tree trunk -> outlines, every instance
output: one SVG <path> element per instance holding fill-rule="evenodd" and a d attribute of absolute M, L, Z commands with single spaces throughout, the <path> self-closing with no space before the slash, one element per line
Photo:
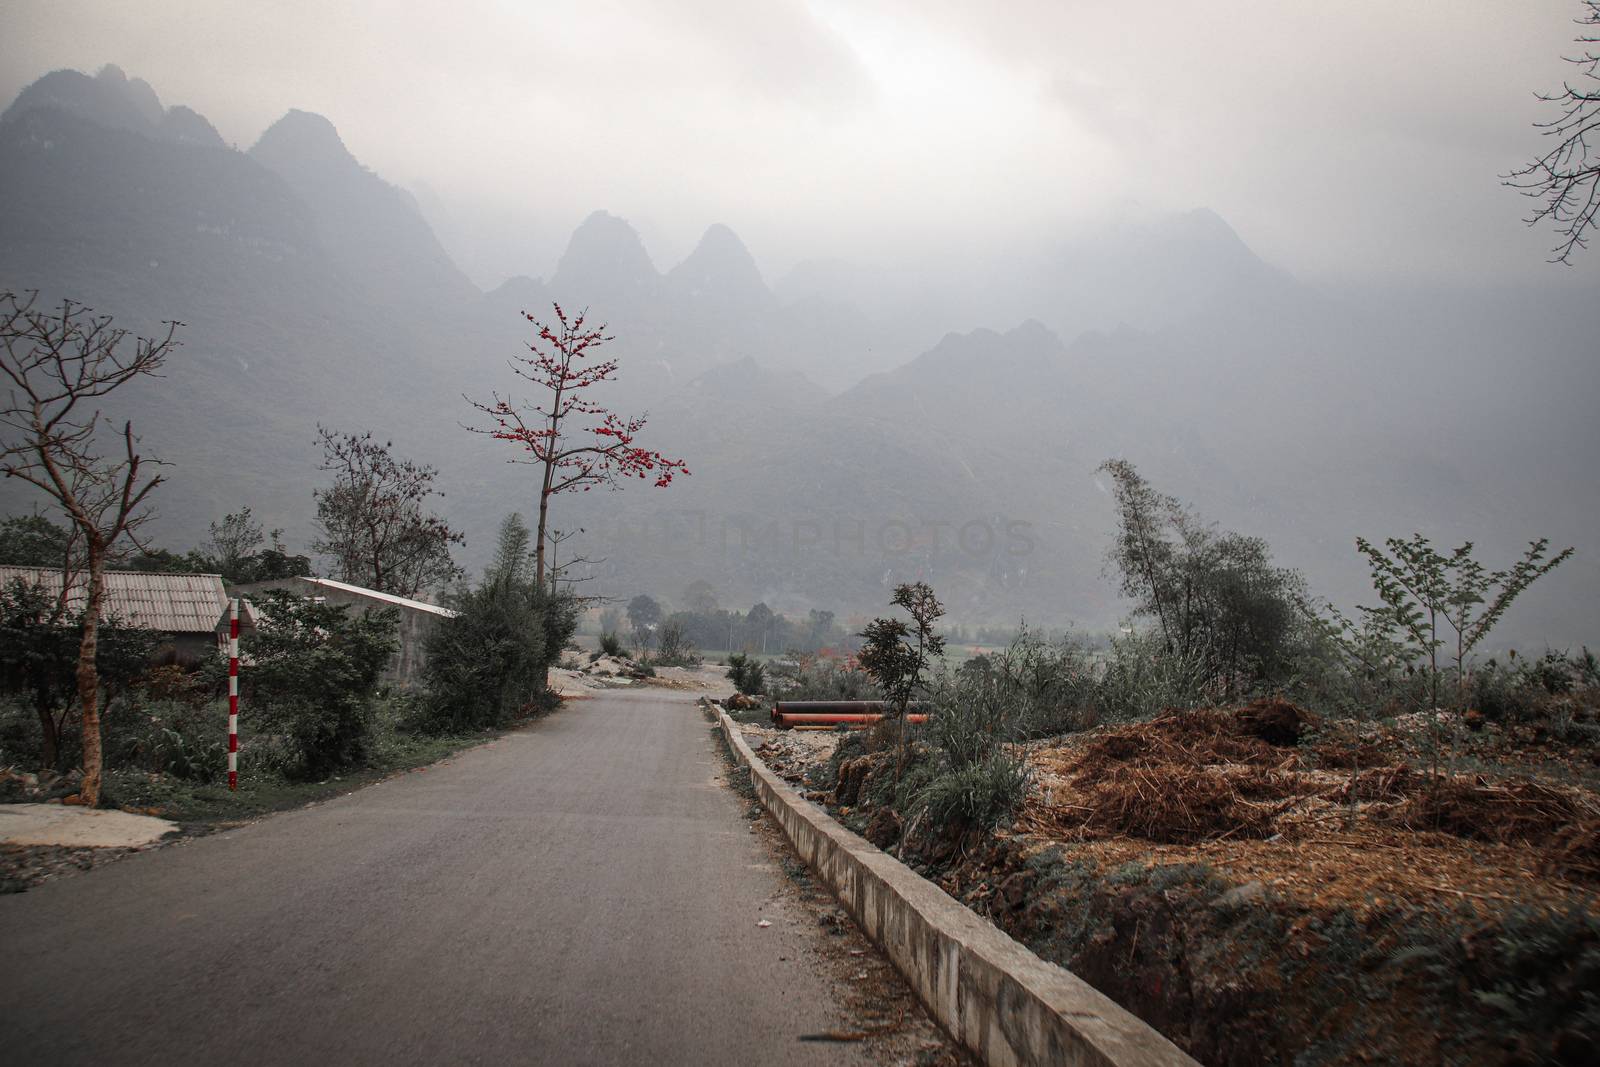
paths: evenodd
<path fill-rule="evenodd" d="M 104 594 L 104 556 L 102 550 L 91 546 L 88 563 L 88 595 L 83 617 L 83 629 L 76 674 L 78 693 L 82 711 L 83 778 L 79 794 L 83 805 L 90 807 L 98 806 L 102 779 L 102 757 L 98 677 L 96 663 L 99 616 Z"/>
<path fill-rule="evenodd" d="M 41 728 L 42 741 L 41 750 L 41 766 L 53 770 L 59 770 L 60 752 L 60 731 L 53 711 L 47 703 L 41 702 L 36 708 Z"/>
<path fill-rule="evenodd" d="M 554 574 L 551 575 L 549 594 L 546 594 L 545 580 L 546 570 L 546 533 L 550 493 L 554 472 L 554 462 L 546 460 L 542 485 L 537 523 L 535 556 L 536 568 L 536 587 L 544 601 L 543 610 L 550 610 L 549 597 L 553 597 L 555 590 Z M 560 650 L 544 649 L 541 683 L 541 699 L 549 690 L 549 667 L 552 660 L 560 655 Z"/>
<path fill-rule="evenodd" d="M 546 533 L 549 503 L 549 485 L 554 468 L 547 468 L 544 484 L 541 492 L 537 523 L 535 556 L 537 585 L 542 593 L 546 588 Z M 554 592 L 554 582 L 552 577 L 550 592 Z"/>

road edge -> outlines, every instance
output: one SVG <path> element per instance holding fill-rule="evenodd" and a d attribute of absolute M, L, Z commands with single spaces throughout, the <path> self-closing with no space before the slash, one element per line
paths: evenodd
<path fill-rule="evenodd" d="M 1090 1067 L 1196 1067 L 1196 1062 L 1147 1024 L 1068 971 L 1042 959 L 892 857 L 842 826 L 820 807 L 804 799 L 751 751 L 738 725 L 718 706 L 718 722 L 735 760 L 747 769 L 758 800 L 775 818 L 794 849 L 817 874 L 870 939 L 880 947 L 942 1026 L 990 1067 L 1018 1065 L 1079 1065 Z"/>

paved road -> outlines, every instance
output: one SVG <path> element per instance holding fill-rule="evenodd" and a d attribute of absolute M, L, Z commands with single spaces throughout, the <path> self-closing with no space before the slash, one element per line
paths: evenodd
<path fill-rule="evenodd" d="M 571 704 L 554 716 L 433 768 L 235 830 L 144 854 L 0 900 L 0 1057 L 15 1064 L 326 1063 L 793 1064 L 853 1062 L 849 1046 L 800 1042 L 798 1036 L 841 1026 L 840 1003 L 813 950 L 817 923 L 788 897 L 768 850 L 743 817 L 744 803 L 715 779 L 721 767 L 698 709 L 678 695 L 657 690 L 611 694 Z"/>

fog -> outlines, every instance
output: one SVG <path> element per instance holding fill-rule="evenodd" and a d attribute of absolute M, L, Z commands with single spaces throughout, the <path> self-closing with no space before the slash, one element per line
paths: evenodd
<path fill-rule="evenodd" d="M 1600 144 L 1578 149 L 1577 197 L 1540 226 L 1508 177 L 1543 156 L 1564 78 L 1595 88 L 1599 0 L 990 0 L 457 0 L 10 0 L 0 11 L 0 806 L 5 1047 L 17 1062 L 188 1062 L 227 1039 L 261 1060 L 687 1063 L 906 1063 L 1037 1062 L 1066 1047 L 1132 1063 L 1589 1063 L 1600 1044 L 1600 418 L 1600 224 Z"/>
<path fill-rule="evenodd" d="M 601 3 L 566 10 L 479 2 L 444 6 L 202 3 L 11 5 L 0 52 L 0 143 L 0 285 L 86 299 L 137 329 L 170 317 L 187 322 L 179 370 L 115 398 L 173 470 L 160 495 L 159 539 L 182 550 L 242 503 L 301 551 L 316 531 L 317 425 L 375 432 L 438 471 L 469 573 L 487 563 L 501 518 L 537 508 L 523 467 L 463 428 L 472 398 L 515 386 L 504 363 L 527 341 L 522 313 L 561 300 L 609 321 L 621 370 L 607 403 L 650 414 L 650 441 L 695 472 L 666 491 L 591 494 L 558 509 L 603 596 L 674 595 L 700 580 L 728 604 L 865 614 L 910 577 L 937 585 L 959 621 L 1116 627 L 1130 611 L 1103 567 L 1116 519 L 1098 464 L 1122 456 L 1209 521 L 1265 539 L 1317 596 L 1353 606 L 1372 590 L 1353 541 L 1422 532 L 1451 547 L 1469 539 L 1498 567 L 1538 536 L 1579 552 L 1510 619 L 1507 641 L 1591 641 L 1600 599 L 1600 487 L 1596 481 L 1600 254 L 1552 265 L 1553 229 L 1525 225 L 1530 204 L 1500 179 L 1540 150 L 1545 91 L 1567 74 L 1577 5 L 1185 4 L 877 4 Z M 1018 523 L 1030 532 L 1021 557 L 993 535 Z M 14 486 L 0 486 L 8 513 L 37 506 Z"/>
<path fill-rule="evenodd" d="M 750 244 L 770 281 L 805 259 L 842 256 L 886 267 L 989 254 L 1113 220 L 1210 207 L 1264 258 L 1301 278 L 1503 280 L 1592 285 L 1595 263 L 1557 272 L 1543 265 L 1553 237 L 1521 225 L 1526 205 L 1496 180 L 1536 148 L 1531 122 L 1548 115 L 1532 94 L 1558 85 L 1575 5 L 1475 1 L 1450 4 L 1112 3 L 874 3 L 611 2 L 577 5 L 470 2 L 436 5 L 213 2 L 116 4 L 28 0 L 8 5 L 0 41 L 0 95 L 8 99 L 47 70 L 118 64 L 210 118 L 227 140 L 245 149 L 289 106 L 329 116 L 358 160 L 422 197 L 449 248 L 481 287 L 517 274 L 549 276 L 572 228 L 596 207 L 629 218 L 659 266 L 678 261 L 710 222 L 726 222 Z"/>

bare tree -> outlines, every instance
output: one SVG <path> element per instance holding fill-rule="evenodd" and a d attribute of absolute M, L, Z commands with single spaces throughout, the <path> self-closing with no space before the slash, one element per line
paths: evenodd
<path fill-rule="evenodd" d="M 76 678 L 81 714 L 83 761 L 82 802 L 93 807 L 99 800 L 102 772 L 97 641 L 104 601 L 104 570 L 123 537 L 138 545 L 136 530 L 150 515 L 143 505 L 163 477 L 147 469 L 159 462 L 141 455 L 129 421 L 117 430 L 96 405 L 104 395 L 141 375 L 155 375 L 176 346 L 177 321 L 167 321 L 165 337 L 128 339 L 128 332 L 71 299 L 48 313 L 38 306 L 38 292 L 21 294 L 0 292 L 0 367 L 8 392 L 0 415 L 0 473 L 30 483 L 51 497 L 67 517 L 82 564 L 81 576 L 86 588 Z M 68 566 L 63 574 L 62 612 L 66 603 L 66 589 L 80 577 Z"/>
<path fill-rule="evenodd" d="M 1558 117 L 1535 125 L 1546 136 L 1557 142 L 1540 156 L 1505 177 L 1504 182 L 1538 203 L 1527 221 L 1531 226 L 1548 220 L 1561 236 L 1552 254 L 1552 262 L 1570 263 L 1574 252 L 1587 246 L 1589 232 L 1596 227 L 1600 210 L 1600 0 L 1583 0 L 1584 11 L 1575 21 L 1582 29 L 1575 40 L 1581 51 L 1564 59 L 1578 69 L 1577 84 L 1566 80 L 1558 92 L 1538 94 L 1539 99 L 1557 105 Z"/>
<path fill-rule="evenodd" d="M 333 559 L 339 579 L 408 598 L 452 580 L 461 573 L 450 557 L 450 545 L 462 543 L 463 535 L 451 530 L 444 518 L 423 511 L 427 498 L 442 494 L 433 488 L 436 469 L 393 456 L 391 442 L 379 442 L 371 434 L 340 433 L 319 425 L 318 434 L 325 453 L 322 469 L 334 473 L 334 485 L 315 492 L 321 538 L 312 543 L 312 549 Z"/>
<path fill-rule="evenodd" d="M 563 543 L 585 533 L 585 528 L 569 531 L 551 529 L 547 536 L 549 551 L 548 571 L 550 576 L 549 589 L 552 593 L 559 591 L 564 582 L 567 592 L 575 596 L 578 601 L 586 602 L 605 598 L 577 596 L 573 587 L 594 580 L 595 575 L 591 573 L 569 577 L 567 572 L 583 568 L 590 568 L 605 563 L 607 559 L 575 555 L 564 562 L 559 561 L 560 548 Z"/>

